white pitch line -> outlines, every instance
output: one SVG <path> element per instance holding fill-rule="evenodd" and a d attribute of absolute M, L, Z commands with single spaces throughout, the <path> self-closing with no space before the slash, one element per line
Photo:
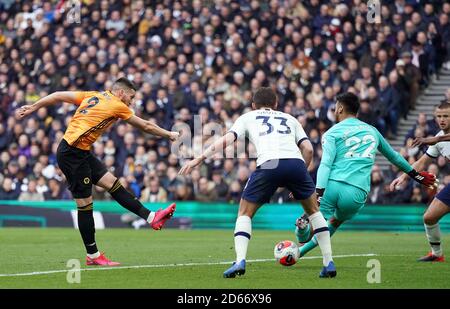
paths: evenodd
<path fill-rule="evenodd" d="M 79 269 L 79 271 L 92 271 L 113 270 L 128 269 L 151 268 L 162 268 L 179 267 L 200 266 L 223 265 L 228 265 L 232 263 L 230 260 L 226 262 L 206 262 L 171 264 L 164 264 L 142 265 L 121 266 L 113 267 L 105 267 L 83 268 Z M 78 269 L 64 269 L 62 270 L 57 270 L 41 271 L 24 273 L 8 274 L 0 274 L 0 277 L 9 277 L 30 276 L 51 274 L 60 273 L 64 273 L 70 271 L 75 271 Z M 338 255 L 333 256 L 333 258 L 363 257 L 377 256 L 377 254 L 370 253 L 368 254 L 360 254 Z M 269 262 L 275 261 L 275 259 L 255 259 L 251 260 L 247 260 L 248 263 Z M 300 259 L 321 259 L 323 256 L 311 256 L 309 257 L 303 257 Z"/>

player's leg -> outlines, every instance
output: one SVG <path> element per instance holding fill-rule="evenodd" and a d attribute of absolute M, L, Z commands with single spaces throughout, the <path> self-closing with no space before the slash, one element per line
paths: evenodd
<path fill-rule="evenodd" d="M 308 215 L 305 213 L 296 221 L 296 225 L 295 234 L 297 239 L 299 243 L 305 244 L 312 240 L 314 235 L 313 230 L 309 221 Z M 325 219 L 331 218 L 334 214 L 337 202 L 337 196 L 334 192 L 333 187 L 326 190 L 324 195 L 321 200 L 320 210 Z M 316 246 L 318 241 L 314 240 Z M 315 246 L 308 250 L 308 251 L 312 250 Z M 330 231 L 330 237 L 331 235 L 331 229 Z M 330 225 L 328 224 L 328 225 L 330 229 Z"/>
<path fill-rule="evenodd" d="M 357 187 L 334 181 L 330 181 L 329 185 L 321 202 L 320 208 L 324 216 L 328 218 L 328 226 L 330 233 L 331 237 L 343 223 L 351 219 L 364 207 L 367 197 L 367 193 Z M 303 256 L 317 246 L 317 239 L 314 237 L 300 248 L 300 256 Z"/>
<path fill-rule="evenodd" d="M 298 243 L 303 244 L 307 243 L 311 239 L 313 235 L 311 226 L 309 221 L 308 214 L 304 213 L 298 218 L 297 219 L 295 225 L 295 235 Z"/>
<path fill-rule="evenodd" d="M 153 212 L 144 207 L 140 201 L 122 186 L 118 178 L 108 171 L 102 162 L 92 155 L 89 158 L 89 163 L 93 172 L 92 173 L 93 183 L 107 190 L 114 199 L 122 206 L 148 222 L 152 227 L 153 229 L 157 230 L 161 229 L 165 222 L 173 215 L 176 206 L 175 203 L 172 204 L 164 210 L 160 210 Z"/>
<path fill-rule="evenodd" d="M 241 200 L 234 232 L 234 239 L 236 255 L 236 262 L 228 269 L 224 272 L 223 276 L 226 278 L 233 278 L 237 275 L 243 275 L 245 272 L 245 261 L 249 242 L 251 237 L 252 229 L 252 219 L 259 207 L 270 200 L 270 198 L 277 189 L 277 184 L 273 177 L 275 171 L 258 168 L 255 172 L 252 173 L 244 189 Z"/>
<path fill-rule="evenodd" d="M 236 256 L 236 263 L 246 259 L 246 256 L 249 242 L 251 237 L 252 227 L 252 223 L 251 221 L 258 208 L 262 205 L 250 202 L 244 199 L 241 199 L 240 204 L 238 215 L 236 222 L 234 233 L 234 237 Z"/>
<path fill-rule="evenodd" d="M 91 178 L 91 173 L 89 165 L 86 161 L 87 152 L 70 146 L 64 139 L 59 144 L 56 155 L 57 162 L 59 167 L 65 176 L 68 184 L 68 188 L 71 192 L 77 207 L 77 218 L 79 231 L 86 249 L 87 255 L 87 259 L 96 258 L 100 256 L 95 239 L 95 227 L 93 215 L 92 185 Z"/>
<path fill-rule="evenodd" d="M 251 238 L 252 226 L 252 219 L 257 210 L 261 205 L 256 203 L 251 202 L 241 198 L 240 205 L 238 215 L 236 222 L 234 233 L 234 240 L 236 256 L 236 262 L 228 269 L 223 274 L 225 278 L 233 278 L 237 275 L 241 275 L 245 274 L 246 257 L 248 248 L 249 242 Z"/>
<path fill-rule="evenodd" d="M 315 187 L 311 177 L 308 172 L 305 163 L 301 160 L 284 160 L 286 180 L 285 185 L 292 193 L 295 199 L 300 200 L 304 210 L 308 216 L 314 233 L 322 253 L 324 268 L 319 276 L 323 277 L 334 277 L 336 274 L 336 270 L 333 262 L 330 235 L 326 220 L 320 211 L 317 201 L 317 197 L 315 191 Z"/>
<path fill-rule="evenodd" d="M 367 200 L 368 194 L 363 190 L 357 187 L 344 183 L 335 181 L 331 181 L 331 184 L 336 187 L 338 191 L 338 195 L 337 206 L 334 214 L 335 222 L 332 226 L 338 228 L 342 223 L 350 220 L 358 214 L 365 205 Z"/>
<path fill-rule="evenodd" d="M 77 216 L 78 226 L 87 254 L 86 261 L 87 265 L 96 265 L 115 266 L 120 264 L 109 260 L 102 254 L 98 250 L 95 238 L 95 226 L 93 212 L 91 169 L 86 159 L 88 152 L 69 146 L 65 140 L 62 140 L 57 150 L 57 159 L 58 165 L 65 176 L 69 186 L 68 187 L 77 205 Z"/>
<path fill-rule="evenodd" d="M 78 227 L 84 244 L 86 249 L 87 254 L 86 261 L 86 265 L 114 266 L 120 265 L 120 263 L 111 261 L 102 253 L 98 252 L 97 245 L 95 239 L 95 225 L 93 213 L 93 201 L 92 196 L 85 198 L 76 198 L 74 199 L 77 205 L 77 213 Z"/>
<path fill-rule="evenodd" d="M 299 247 L 300 257 L 302 257 L 312 250 L 318 245 L 316 237 L 312 237 L 315 235 L 312 233 L 310 233 L 310 238 L 308 239 Z M 328 229 L 329 227 L 330 237 L 332 237 L 333 236 L 337 229 L 343 222 L 338 221 L 336 218 L 332 217 L 327 221 Z M 309 230 L 313 230 L 310 227 Z"/>
<path fill-rule="evenodd" d="M 99 254 L 95 240 L 95 227 L 93 215 L 93 203 L 92 196 L 85 198 L 74 198 L 77 205 L 77 212 L 78 226 L 83 242 L 85 246 L 88 257 L 93 258 L 97 258 L 101 254 Z"/>
<path fill-rule="evenodd" d="M 328 218 L 327 225 L 330 233 L 330 237 L 333 235 L 336 229 L 335 227 L 336 223 L 333 216 L 335 213 L 338 197 L 335 189 L 333 186 L 329 186 L 321 200 L 320 210 L 324 217 Z M 299 247 L 300 257 L 305 255 L 316 247 L 318 244 L 317 238 L 315 237 L 313 232 L 313 228 L 308 224 L 307 230 L 308 234 L 302 231 L 298 225 L 296 228 L 296 234 L 298 239 L 300 239 L 300 242 L 305 243 Z M 298 237 L 298 235 L 302 235 L 304 237 Z M 334 225 L 330 224 L 334 221 Z"/>
<path fill-rule="evenodd" d="M 154 213 L 147 209 L 130 193 L 121 185 L 117 177 L 115 177 L 111 172 L 106 172 L 95 184 L 107 190 L 116 201 L 125 208 L 140 217 L 150 222 L 151 222 L 154 216 Z"/>
<path fill-rule="evenodd" d="M 305 211 L 308 215 L 310 220 L 313 231 L 314 236 L 320 248 L 322 254 L 324 266 L 320 274 L 320 277 L 336 277 L 336 271 L 332 257 L 332 252 L 330 234 L 327 223 L 321 212 L 319 210 L 317 203 L 317 198 L 315 192 L 312 196 L 307 199 L 301 200 L 301 202 Z"/>
<path fill-rule="evenodd" d="M 330 232 L 333 235 L 336 231 L 343 223 L 348 221 L 358 214 L 360 210 L 364 207 L 367 200 L 368 193 L 363 190 L 357 187 L 347 184 L 335 181 L 330 181 L 331 186 L 335 187 L 338 198 L 334 209 L 334 213 L 328 220 L 329 224 Z"/>
<path fill-rule="evenodd" d="M 427 239 L 430 244 L 431 248 L 431 252 L 425 256 L 419 259 L 419 261 L 428 262 L 432 262 L 434 261 L 439 262 L 444 261 L 444 258 L 441 246 L 441 236 L 439 224 L 439 220 L 446 214 L 450 212 L 450 201 L 449 196 L 450 190 L 450 186 L 447 186 L 436 196 L 429 207 L 425 213 L 423 218 Z"/>

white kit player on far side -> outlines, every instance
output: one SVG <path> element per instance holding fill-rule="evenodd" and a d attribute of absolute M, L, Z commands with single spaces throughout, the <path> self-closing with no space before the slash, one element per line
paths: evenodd
<path fill-rule="evenodd" d="M 439 220 L 445 215 L 450 212 L 450 183 L 437 194 L 428 208 L 423 217 L 424 225 L 428 242 L 429 242 L 432 251 L 417 260 L 421 262 L 444 262 L 444 257 L 441 245 L 441 234 L 439 224 Z M 426 152 L 412 166 L 416 169 L 422 169 L 430 164 L 432 161 L 440 156 L 444 156 L 448 160 L 450 160 L 450 103 L 444 101 L 435 109 L 435 119 L 441 130 L 435 137 L 419 138 L 415 140 L 412 146 L 430 145 Z M 396 190 L 407 178 L 402 176 L 393 181 L 390 186 L 391 191 Z"/>

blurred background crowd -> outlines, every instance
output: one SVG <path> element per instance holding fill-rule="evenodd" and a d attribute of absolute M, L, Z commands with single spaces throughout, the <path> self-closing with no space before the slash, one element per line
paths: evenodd
<path fill-rule="evenodd" d="M 315 156 L 309 170 L 315 179 L 321 155 L 321 136 L 333 123 L 334 98 L 339 92 L 352 91 L 361 98 L 360 119 L 377 127 L 385 137 L 396 136 L 398 121 L 415 107 L 417 97 L 437 71 L 450 57 L 450 4 L 445 1 L 398 0 L 381 2 L 379 23 L 368 20 L 366 1 L 236 0 L 125 0 L 77 1 L 81 12 L 68 18 L 67 1 L 34 1 L 0 0 L 0 199 L 41 200 L 72 199 L 62 174 L 56 165 L 55 150 L 76 107 L 66 104 L 41 109 L 33 116 L 21 121 L 14 118 L 14 110 L 56 90 L 105 90 L 117 78 L 126 76 L 138 86 L 134 110 L 136 114 L 169 129 L 175 126 L 189 128 L 194 144 L 208 146 L 218 123 L 224 133 L 238 116 L 249 111 L 253 91 L 262 86 L 272 86 L 278 94 L 279 109 L 296 117 L 302 124 L 315 148 Z M 129 190 L 145 202 L 177 200 L 218 201 L 237 203 L 250 173 L 257 167 L 250 147 L 237 159 L 222 159 L 218 155 L 188 177 L 178 177 L 177 172 L 186 159 L 171 151 L 171 146 L 167 141 L 140 133 L 125 123 L 118 122 L 94 144 L 93 151 Z M 405 203 L 426 201 L 429 194 L 411 184 L 404 190 L 391 195 L 384 186 L 399 173 L 394 169 L 384 174 L 375 166 L 372 176 L 373 189 L 368 203 Z M 421 115 L 407 137 L 401 153 L 410 160 L 417 158 L 425 149 L 411 149 L 409 145 L 414 137 L 434 134 L 438 131 L 431 115 Z M 450 182 L 446 160 L 440 158 L 428 168 L 440 176 L 443 184 Z M 287 190 L 279 189 L 273 199 L 275 203 L 289 201 Z M 110 199 L 109 194 L 96 187 L 93 198 L 100 200 Z M 180 148 L 185 158 L 194 152 L 189 145 Z M 199 119 L 203 126 L 194 126 L 194 117 Z"/>

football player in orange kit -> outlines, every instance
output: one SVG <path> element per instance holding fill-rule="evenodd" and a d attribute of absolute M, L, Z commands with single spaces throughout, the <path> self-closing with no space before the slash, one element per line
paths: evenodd
<path fill-rule="evenodd" d="M 112 173 L 108 172 L 104 164 L 91 153 L 90 149 L 92 145 L 105 130 L 118 119 L 123 120 L 142 131 L 174 141 L 178 138 L 179 133 L 168 131 L 151 122 L 135 116 L 129 106 L 132 104 L 136 89 L 132 82 L 125 78 L 120 78 L 113 83 L 111 91 L 100 92 L 96 91 L 83 92 L 73 91 L 67 91 L 55 92 L 30 105 L 23 106 L 16 111 L 17 118 L 21 119 L 43 107 L 62 102 L 66 102 L 79 105 L 58 147 L 57 154 L 57 162 L 65 176 L 78 209 L 78 225 L 87 252 L 86 265 L 96 265 L 115 266 L 121 264 L 107 259 L 104 254 L 98 251 L 95 240 L 95 231 L 93 213 L 92 184 L 97 185 L 107 190 L 119 204 L 147 221 L 153 229 L 159 230 L 174 213 L 176 205 L 172 204 L 165 209 L 154 212 L 147 209 L 140 203 L 138 199 L 126 190 Z"/>

